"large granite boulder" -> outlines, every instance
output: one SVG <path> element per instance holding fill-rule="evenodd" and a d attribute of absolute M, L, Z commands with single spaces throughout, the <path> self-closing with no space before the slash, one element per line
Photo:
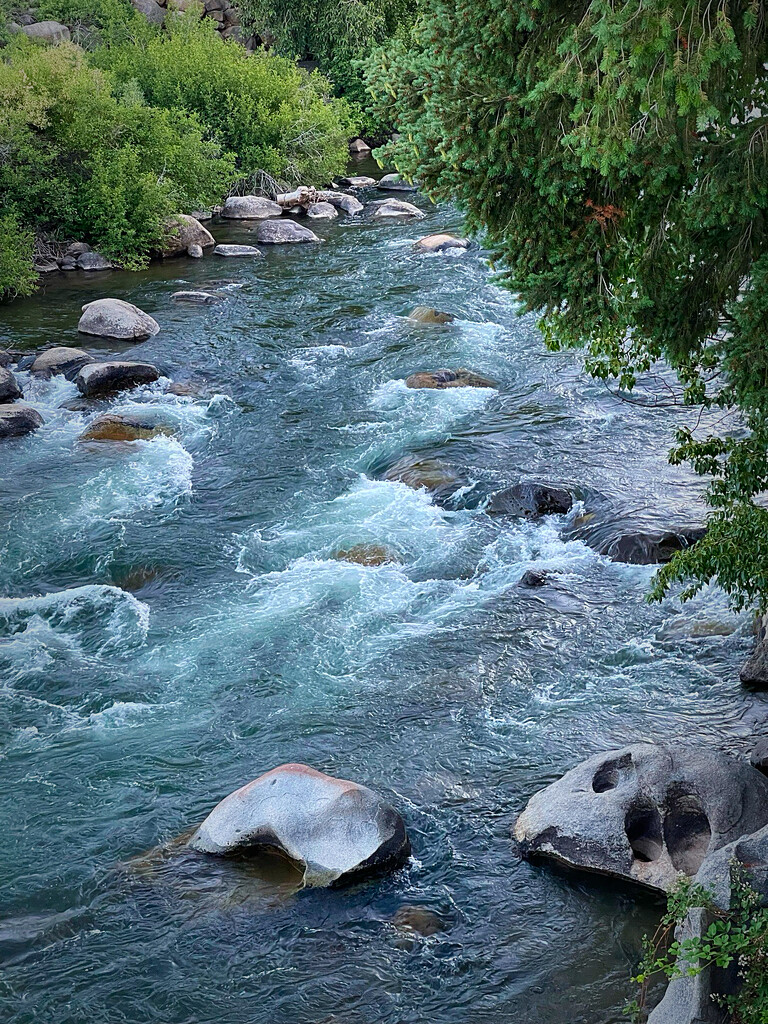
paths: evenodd
<path fill-rule="evenodd" d="M 680 747 L 673 749 L 654 744 L 639 744 L 594 756 L 534 796 L 513 826 L 513 838 L 522 857 L 548 858 L 571 867 L 631 881 L 656 890 L 668 891 L 680 875 L 694 876 L 708 855 L 733 841 L 768 824 L 768 780 L 747 763 L 717 752 Z"/>
<path fill-rule="evenodd" d="M 294 221 L 286 219 L 287 220 L 267 220 L 258 225 L 256 232 L 257 241 L 262 244 L 284 244 L 317 242 L 321 241 L 310 229 L 298 224 Z"/>
<path fill-rule="evenodd" d="M 379 201 L 369 204 L 373 211 L 373 219 L 380 220 L 399 218 L 415 218 L 422 219 L 425 215 L 419 208 L 412 204 L 401 200 L 391 199 Z"/>
<path fill-rule="evenodd" d="M 730 1018 L 718 1003 L 719 998 L 735 994 L 740 986 L 739 965 L 733 961 L 728 967 L 707 966 L 699 974 L 691 975 L 684 971 L 680 977 L 671 980 L 664 996 L 648 1018 L 648 1024 L 723 1024 Z M 761 896 L 763 905 L 768 904 L 768 826 L 722 847 L 707 858 L 696 876 L 696 882 L 704 887 L 712 894 L 715 905 L 723 911 L 731 910 L 733 869 L 743 870 L 750 887 Z M 712 910 L 702 908 L 692 910 L 681 927 L 677 929 L 675 937 L 680 942 L 704 936 L 713 920 Z"/>
<path fill-rule="evenodd" d="M 79 269 L 89 272 L 100 271 L 104 271 L 112 269 L 113 265 L 108 258 L 99 253 L 91 251 L 81 253 L 78 257 L 76 264 Z"/>
<path fill-rule="evenodd" d="M 31 432 L 42 426 L 44 421 L 41 415 L 33 408 L 25 404 L 16 402 L 5 404 L 0 404 L 0 439 L 22 436 Z"/>
<path fill-rule="evenodd" d="M 214 254 L 223 257 L 249 257 L 258 258 L 263 256 L 260 250 L 253 246 L 241 244 L 228 244 L 218 243 L 214 249 Z"/>
<path fill-rule="evenodd" d="M 69 28 L 65 25 L 52 19 L 22 26 L 22 31 L 27 37 L 45 43 L 54 44 L 70 40 L 71 36 Z"/>
<path fill-rule="evenodd" d="M 564 489 L 547 484 L 532 482 L 520 482 L 496 493 L 492 496 L 486 508 L 487 512 L 492 515 L 505 515 L 529 518 L 536 518 L 546 515 L 567 513 L 573 505 L 573 498 L 570 492 Z"/>
<path fill-rule="evenodd" d="M 59 374 L 69 379 L 73 379 L 84 365 L 95 361 L 92 356 L 78 348 L 61 346 L 48 349 L 36 357 L 30 368 L 32 375 L 47 378 Z"/>
<path fill-rule="evenodd" d="M 257 220 L 281 216 L 282 208 L 275 202 L 263 197 L 254 195 L 230 196 L 225 202 L 221 212 L 221 216 L 228 219 L 250 219 Z"/>
<path fill-rule="evenodd" d="M 110 361 L 106 362 L 93 362 L 83 366 L 74 380 L 79 392 L 88 397 L 123 390 L 154 382 L 160 378 L 159 370 L 153 365 L 148 363 L 124 361 Z"/>
<path fill-rule="evenodd" d="M 152 24 L 160 26 L 164 24 L 166 13 L 166 8 L 158 3 L 154 0 L 131 0 L 133 7 L 141 13 Z"/>
<path fill-rule="evenodd" d="M 103 298 L 88 303 L 82 307 L 83 312 L 78 325 L 78 331 L 85 334 L 131 341 L 142 341 L 159 333 L 160 327 L 156 320 L 133 304 L 123 300 L 112 298 Z"/>
<path fill-rule="evenodd" d="M 411 183 L 404 179 L 398 173 L 390 173 L 383 176 L 377 183 L 377 187 L 382 190 L 395 191 L 416 191 L 418 188 L 418 182 Z"/>
<path fill-rule="evenodd" d="M 163 246 L 163 256 L 169 257 L 186 253 L 198 245 L 202 250 L 215 246 L 215 240 L 210 232 L 194 216 L 183 214 L 177 214 L 166 222 Z"/>
<path fill-rule="evenodd" d="M 0 366 L 0 403 L 8 403 L 22 397 L 22 390 L 18 384 L 14 375 L 9 369 Z"/>
<path fill-rule="evenodd" d="M 393 868 L 404 862 L 411 850 L 403 820 L 395 809 L 366 787 L 327 775 L 305 765 L 287 764 L 271 770 L 228 796 L 217 805 L 194 834 L 189 844 L 194 850 L 215 855 L 240 855 L 259 850 L 278 852 L 303 867 L 305 884 L 321 886 Z"/>
<path fill-rule="evenodd" d="M 319 202 L 309 206 L 307 210 L 307 215 L 310 219 L 319 220 L 332 220 L 338 218 L 338 213 L 336 208 L 333 204 L 326 202 Z"/>
<path fill-rule="evenodd" d="M 445 389 L 469 387 L 484 388 L 497 388 L 496 384 L 492 381 L 466 369 L 444 370 L 418 372 L 408 377 L 405 382 L 407 387 L 413 389 Z"/>

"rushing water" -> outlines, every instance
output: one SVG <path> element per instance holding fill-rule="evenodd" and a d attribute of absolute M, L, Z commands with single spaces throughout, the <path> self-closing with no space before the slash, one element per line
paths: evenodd
<path fill-rule="evenodd" d="M 622 403 L 580 374 L 577 355 L 546 353 L 532 318 L 518 318 L 513 297 L 493 286 L 481 253 L 415 255 L 411 242 L 431 230 L 461 230 L 458 215 L 419 198 L 426 221 L 380 224 L 345 218 L 315 228 L 326 244 L 275 248 L 262 260 L 172 260 L 145 273 L 62 276 L 34 298 L 6 306 L 0 318 L 0 347 L 82 344 L 96 354 L 118 352 L 157 362 L 171 379 L 189 381 L 191 395 L 173 396 L 165 382 L 83 408 L 71 383 L 18 376 L 46 426 L 0 449 L 0 734 L 1 1018 L 14 1024 L 273 1022 L 277 1024 L 455 1022 L 602 1024 L 620 1019 L 630 969 L 657 910 L 629 894 L 516 861 L 509 842 L 509 825 L 530 795 L 588 754 L 636 739 L 691 740 L 742 750 L 760 708 L 738 688 L 737 669 L 749 646 L 749 621 L 729 615 L 721 594 L 709 589 L 688 606 L 644 602 L 652 569 L 611 563 L 578 540 L 564 541 L 561 516 L 534 523 L 489 518 L 482 510 L 482 494 L 524 477 L 552 480 L 599 492 L 615 513 L 645 524 L 701 514 L 700 483 L 664 460 L 680 411 Z M 301 761 L 380 790 L 404 813 L 414 854 L 403 871 L 348 888 L 300 891 L 287 868 L 140 855 L 184 833 L 230 790 L 281 762 Z M 137 347 L 85 339 L 75 331 L 81 303 L 104 294 L 129 299 L 158 318 L 162 333 Z M 381 480 L 381 469 L 407 454 L 440 459 L 455 472 L 464 500 L 438 505 L 424 492 Z M 79 444 L 78 435 L 103 408 L 151 415 L 175 434 L 130 444 Z M 413 370 L 464 365 L 499 381 L 499 390 L 410 391 L 402 381 Z M 428 939 L 403 939 L 390 922 L 401 904 L 425 905 L 443 916 L 448 929 Z M 333 559 L 334 552 L 365 541 L 391 546 L 402 563 L 369 568 Z M 211 308 L 180 305 L 170 295 L 183 287 L 220 288 L 227 301 Z M 420 326 L 405 315 L 423 302 L 457 314 L 450 327 Z M 517 582 L 532 565 L 554 571 L 552 586 L 526 591 Z M 249 227 L 215 223 L 218 240 L 250 241 Z"/>

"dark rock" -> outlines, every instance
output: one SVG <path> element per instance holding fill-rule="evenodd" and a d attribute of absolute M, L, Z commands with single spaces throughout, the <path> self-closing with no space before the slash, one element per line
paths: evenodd
<path fill-rule="evenodd" d="M 105 257 L 100 254 L 91 251 L 82 253 L 77 260 L 77 264 L 78 268 L 84 271 L 103 271 L 112 269 L 112 263 Z"/>
<path fill-rule="evenodd" d="M 64 255 L 78 257 L 84 253 L 91 252 L 91 248 L 87 243 L 75 241 L 69 244 Z"/>
<path fill-rule="evenodd" d="M 8 369 L 4 367 L 0 367 L 0 403 L 6 404 L 22 397 L 22 391 L 12 372 Z"/>
<path fill-rule="evenodd" d="M 62 271 L 74 271 L 77 267 L 77 263 L 74 256 L 64 256 L 59 262 L 59 266 Z"/>
<path fill-rule="evenodd" d="M 549 580 L 549 574 L 545 572 L 533 570 L 526 570 L 520 580 L 518 585 L 524 588 L 539 588 L 545 586 Z"/>
<path fill-rule="evenodd" d="M 395 809 L 366 787 L 321 773 L 305 765 L 287 764 L 266 773 L 222 800 L 207 817 L 190 841 L 190 848 L 204 853 L 220 855 L 236 855 L 261 850 L 279 852 L 304 868 L 305 884 L 320 886 L 394 868 L 403 863 L 409 854 L 410 846 L 403 820 Z"/>
<path fill-rule="evenodd" d="M 147 363 L 123 361 L 111 361 L 109 362 L 92 362 L 82 368 L 75 379 L 75 383 L 81 393 L 87 397 L 126 389 L 154 382 L 161 376 L 156 366 Z"/>
<path fill-rule="evenodd" d="M 767 629 L 768 617 L 763 615 L 759 621 L 756 644 L 753 652 L 740 671 L 740 679 L 743 684 L 754 688 L 761 689 L 768 686 L 768 642 Z"/>
<path fill-rule="evenodd" d="M 446 926 L 442 919 L 435 913 L 424 906 L 414 905 L 403 905 L 396 912 L 392 919 L 392 923 L 398 930 L 427 937 L 434 935 L 445 930 Z"/>
<path fill-rule="evenodd" d="M 60 374 L 71 380 L 77 375 L 82 366 L 95 361 L 89 354 L 79 349 L 70 347 L 54 347 L 45 351 L 35 358 L 30 368 L 33 375 L 47 378 L 56 374 Z"/>
<path fill-rule="evenodd" d="M 311 230 L 291 220 L 267 220 L 260 223 L 256 231 L 257 241 L 262 244 L 286 244 L 319 242 L 320 240 Z"/>
<path fill-rule="evenodd" d="M 768 780 L 744 761 L 708 749 L 668 748 L 654 744 L 639 744 L 594 756 L 533 797 L 514 825 L 513 834 L 520 855 L 530 858 L 549 858 L 571 867 L 630 881 L 656 890 L 668 891 L 680 875 L 694 876 L 707 856 L 741 836 L 768 824 Z"/>
<path fill-rule="evenodd" d="M 511 486 L 493 495 L 485 511 L 492 515 L 504 515 L 536 518 L 547 515 L 568 513 L 573 504 L 573 498 L 570 492 L 564 489 L 540 483 L 530 482 L 523 482 Z"/>
<path fill-rule="evenodd" d="M 4 368 L 9 366 L 14 362 L 12 354 L 8 351 L 0 348 L 0 367 Z"/>
<path fill-rule="evenodd" d="M 443 389 L 467 387 L 485 388 L 494 389 L 497 385 L 492 381 L 465 369 L 454 370 L 444 369 L 430 372 L 426 371 L 419 372 L 408 377 L 405 382 L 408 388 L 417 389 Z"/>
<path fill-rule="evenodd" d="M 167 427 L 145 422 L 137 418 L 124 415 L 112 414 L 104 414 L 92 422 L 79 438 L 80 441 L 99 442 L 105 441 L 128 442 L 150 439 L 154 437 L 163 435 L 168 436 L 174 432 Z"/>
<path fill-rule="evenodd" d="M 757 742 L 750 756 L 750 764 L 763 774 L 768 776 L 768 738 L 763 737 Z"/>
<path fill-rule="evenodd" d="M 598 547 L 599 554 L 608 556 L 612 561 L 643 565 L 668 563 L 676 553 L 692 545 L 703 538 L 706 532 L 705 527 L 692 527 L 687 529 L 651 532 L 626 533 L 609 541 Z"/>
<path fill-rule="evenodd" d="M 397 173 L 391 173 L 383 176 L 377 184 L 378 189 L 393 191 L 416 191 L 418 188 L 418 183 L 409 183 Z"/>
<path fill-rule="evenodd" d="M 452 322 L 456 319 L 452 314 L 438 310 L 432 307 L 424 306 L 418 306 L 408 315 L 408 319 L 419 323 L 444 325 Z"/>
<path fill-rule="evenodd" d="M 82 315 L 78 324 L 78 331 L 85 334 L 131 341 L 142 341 L 159 333 L 160 327 L 155 319 L 131 303 L 116 298 L 103 298 L 88 303 L 82 307 Z"/>
<path fill-rule="evenodd" d="M 263 256 L 259 249 L 253 246 L 234 244 L 217 244 L 214 250 L 214 254 L 223 257 L 249 257 L 258 258 Z"/>
<path fill-rule="evenodd" d="M 15 402 L 11 404 L 0 405 L 0 439 L 26 435 L 42 426 L 44 421 L 41 415 L 30 406 Z"/>

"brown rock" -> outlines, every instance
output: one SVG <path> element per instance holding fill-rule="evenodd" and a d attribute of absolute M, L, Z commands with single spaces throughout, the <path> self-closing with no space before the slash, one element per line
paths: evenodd
<path fill-rule="evenodd" d="M 444 251 L 450 249 L 468 249 L 470 244 L 468 240 L 457 238 L 448 234 L 440 233 L 426 236 L 414 243 L 414 248 L 419 251 L 424 252 L 435 252 Z"/>
<path fill-rule="evenodd" d="M 490 380 L 465 369 L 450 370 L 446 369 L 429 372 L 425 371 L 415 373 L 406 379 L 406 386 L 415 389 L 444 389 L 465 387 L 488 388 L 496 388 L 496 384 Z"/>
<path fill-rule="evenodd" d="M 456 319 L 452 314 L 440 311 L 434 308 L 426 306 L 418 306 L 408 315 L 408 319 L 416 322 L 430 324 L 447 324 L 452 322 Z"/>
<path fill-rule="evenodd" d="M 424 906 L 416 905 L 403 905 L 397 911 L 391 921 L 398 930 L 427 937 L 445 930 L 445 924 L 439 916 Z"/>
<path fill-rule="evenodd" d="M 348 549 L 340 549 L 333 555 L 334 559 L 371 567 L 401 561 L 396 553 L 384 545 L 373 543 L 365 543 L 356 545 Z"/>
<path fill-rule="evenodd" d="M 154 437 L 163 435 L 167 436 L 173 433 L 171 429 L 165 426 L 150 424 L 131 417 L 114 414 L 106 414 L 93 421 L 83 434 L 79 436 L 79 441 L 107 441 L 128 442 L 150 439 Z"/>

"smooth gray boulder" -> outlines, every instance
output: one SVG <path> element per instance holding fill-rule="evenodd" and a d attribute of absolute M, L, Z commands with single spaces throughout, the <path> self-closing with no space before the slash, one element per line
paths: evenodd
<path fill-rule="evenodd" d="M 75 379 L 75 383 L 81 394 L 90 397 L 94 395 L 122 390 L 154 382 L 160 378 L 159 370 L 153 365 L 148 363 L 124 361 L 109 361 L 107 362 L 93 362 L 82 367 Z"/>
<path fill-rule="evenodd" d="M 214 254 L 223 257 L 253 257 L 257 258 L 263 256 L 259 249 L 253 246 L 234 244 L 217 244 L 214 250 Z"/>
<path fill-rule="evenodd" d="M 77 348 L 62 346 L 49 349 L 37 356 L 31 366 L 30 370 L 33 375 L 47 378 L 54 375 L 60 374 L 69 379 L 73 379 L 82 367 L 88 363 L 96 361 L 89 354 Z"/>
<path fill-rule="evenodd" d="M 339 216 L 336 207 L 327 202 L 319 202 L 309 206 L 307 210 L 307 215 L 310 219 L 321 220 L 330 220 L 335 219 Z"/>
<path fill-rule="evenodd" d="M 208 305 L 217 304 L 225 301 L 225 297 L 217 294 L 204 291 L 194 290 L 180 290 L 173 293 L 171 297 L 176 301 L 181 302 L 200 305 Z"/>
<path fill-rule="evenodd" d="M 734 962 L 726 968 L 708 967 L 692 977 L 685 973 L 681 977 L 671 980 L 664 996 L 648 1018 L 648 1024 L 723 1024 L 729 1017 L 715 1000 L 719 997 L 735 994 L 740 986 L 738 964 Z M 731 908 L 732 886 L 732 872 L 734 863 L 743 867 L 749 884 L 762 898 L 762 905 L 768 904 L 768 828 L 764 828 L 723 847 L 707 858 L 696 876 L 696 881 L 712 893 L 715 905 L 725 912 Z M 680 941 L 704 935 L 713 919 L 711 910 L 695 909 L 690 912 L 685 922 L 676 930 L 675 938 Z"/>
<path fill-rule="evenodd" d="M 0 367 L 0 403 L 8 403 L 22 397 L 22 391 L 12 372 L 8 369 L 4 367 Z"/>
<path fill-rule="evenodd" d="M 371 148 L 365 141 L 360 138 L 356 138 L 349 143 L 349 152 L 354 155 L 359 155 L 366 154 L 371 152 Z"/>
<path fill-rule="evenodd" d="M 363 175 L 345 177 L 340 179 L 340 184 L 354 188 L 368 187 L 376 185 L 376 179 Z"/>
<path fill-rule="evenodd" d="M 131 0 L 133 7 L 143 15 L 152 24 L 160 26 L 164 24 L 166 13 L 166 9 L 154 0 Z"/>
<path fill-rule="evenodd" d="M 64 41 L 69 41 L 71 37 L 69 28 L 65 25 L 59 22 L 52 20 L 48 20 L 23 26 L 22 31 L 27 37 L 36 40 L 47 43 L 55 44 Z"/>
<path fill-rule="evenodd" d="M 201 250 L 213 247 L 215 243 L 215 239 L 205 226 L 193 216 L 184 214 L 178 214 L 166 221 L 162 252 L 164 257 L 169 257 L 186 253 L 193 246 L 199 246 Z"/>
<path fill-rule="evenodd" d="M 204 253 L 201 245 L 194 243 L 187 246 L 186 254 L 190 257 L 195 259 L 199 259 L 203 258 Z"/>
<path fill-rule="evenodd" d="M 89 251 L 81 254 L 77 260 L 77 267 L 82 270 L 90 272 L 97 271 L 104 271 L 112 269 L 113 265 L 107 258 L 97 252 Z"/>
<path fill-rule="evenodd" d="M 573 497 L 568 490 L 542 483 L 532 482 L 520 482 L 494 494 L 486 507 L 486 512 L 491 515 L 505 515 L 529 518 L 536 518 L 547 515 L 568 513 L 573 504 Z"/>
<path fill-rule="evenodd" d="M 470 244 L 469 240 L 457 238 L 444 232 L 423 237 L 413 244 L 416 251 L 432 253 L 454 249 L 465 250 L 469 248 Z"/>
<path fill-rule="evenodd" d="M 406 180 L 396 173 L 385 174 L 378 182 L 377 187 L 382 190 L 399 191 L 416 191 L 418 188 L 418 182 L 410 183 Z"/>
<path fill-rule="evenodd" d="M 365 206 L 355 197 L 344 193 L 333 191 L 322 191 L 317 193 L 317 203 L 328 203 L 336 208 L 340 209 L 348 215 L 353 216 L 362 212 Z"/>
<path fill-rule="evenodd" d="M 282 208 L 275 202 L 263 197 L 254 195 L 232 196 L 225 201 L 221 212 L 221 216 L 228 219 L 264 219 L 272 217 L 279 217 L 282 213 Z"/>
<path fill-rule="evenodd" d="M 78 325 L 78 331 L 85 334 L 131 341 L 142 341 L 159 333 L 160 327 L 156 320 L 133 304 L 123 300 L 112 298 L 102 298 L 86 304 L 82 308 L 83 312 Z"/>
<path fill-rule="evenodd" d="M 668 891 L 680 875 L 694 876 L 708 855 L 729 843 L 768 824 L 768 780 L 746 762 L 714 751 L 681 747 L 673 749 L 654 744 L 638 744 L 592 757 L 534 796 L 513 826 L 513 837 L 521 857 L 549 858 L 574 868 L 619 878 L 660 891 Z"/>
<path fill-rule="evenodd" d="M 208 854 L 235 855 L 257 850 L 277 851 L 303 867 L 305 885 L 326 886 L 338 881 L 394 868 L 405 861 L 411 849 L 403 820 L 396 810 L 370 789 L 352 782 L 332 777 L 302 764 L 286 764 L 269 771 L 228 796 L 215 807 L 192 837 L 189 844 L 192 849 Z"/>
<path fill-rule="evenodd" d="M 309 229 L 291 220 L 268 220 L 260 223 L 256 231 L 257 241 L 262 244 L 283 244 L 321 242 L 319 238 Z"/>
<path fill-rule="evenodd" d="M 369 204 L 373 209 L 373 219 L 415 218 L 422 219 L 425 215 L 419 208 L 412 204 L 401 200 L 393 199 L 389 199 Z"/>
<path fill-rule="evenodd" d="M 42 426 L 44 421 L 41 415 L 32 407 L 21 403 L 15 402 L 8 404 L 0 404 L 0 439 L 26 435 Z"/>

